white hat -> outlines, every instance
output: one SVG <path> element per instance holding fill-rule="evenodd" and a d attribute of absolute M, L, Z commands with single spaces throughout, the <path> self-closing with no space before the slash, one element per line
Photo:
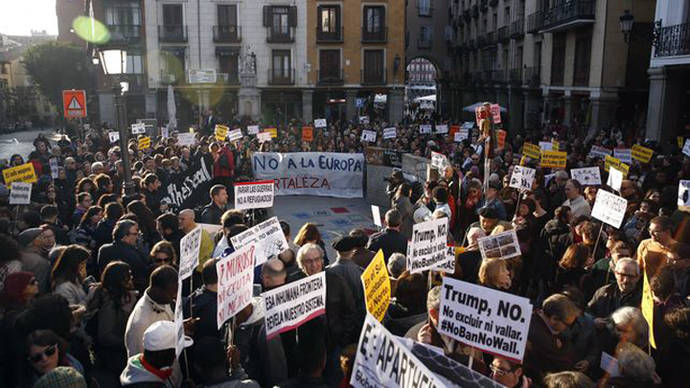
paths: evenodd
<path fill-rule="evenodd" d="M 161 320 L 154 323 L 149 326 L 144 333 L 143 337 L 144 345 L 144 349 L 150 351 L 158 351 L 176 348 L 177 340 L 177 327 L 174 321 Z M 191 346 L 194 341 L 190 338 L 185 336 L 184 345 L 185 348 Z"/>

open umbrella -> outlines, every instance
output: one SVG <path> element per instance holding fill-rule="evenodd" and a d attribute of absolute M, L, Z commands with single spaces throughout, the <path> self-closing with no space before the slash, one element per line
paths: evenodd
<path fill-rule="evenodd" d="M 174 91 L 172 85 L 168 85 L 167 94 L 167 100 L 168 122 L 168 129 L 177 129 L 176 110 Z"/>

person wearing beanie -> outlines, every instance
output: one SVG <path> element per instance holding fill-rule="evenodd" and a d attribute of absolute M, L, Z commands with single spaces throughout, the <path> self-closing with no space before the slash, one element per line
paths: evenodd
<path fill-rule="evenodd" d="M 9 274 L 5 281 L 5 286 L 0 294 L 0 304 L 6 312 L 10 310 L 21 310 L 24 306 L 28 305 L 39 292 L 37 279 L 32 273 L 24 271 L 20 271 Z"/>
<path fill-rule="evenodd" d="M 34 384 L 33 388 L 86 388 L 87 386 L 85 379 L 80 373 L 73 368 L 60 366 L 45 374 Z"/>
<path fill-rule="evenodd" d="M 41 292 L 48 292 L 50 288 L 49 285 L 51 266 L 48 256 L 49 251 L 55 244 L 55 235 L 52 229 L 46 226 L 38 228 L 31 228 L 24 231 L 17 236 L 17 240 L 24 248 L 21 256 L 22 270 L 32 272 L 36 277 L 39 283 L 39 288 Z"/>
<path fill-rule="evenodd" d="M 337 256 L 336 261 L 327 267 L 327 271 L 339 275 L 347 284 L 352 291 L 358 312 L 364 318 L 365 312 L 363 309 L 365 305 L 364 298 L 364 292 L 361 277 L 364 270 L 351 259 L 359 243 L 358 238 L 346 235 L 332 243 L 332 247 L 337 251 Z"/>

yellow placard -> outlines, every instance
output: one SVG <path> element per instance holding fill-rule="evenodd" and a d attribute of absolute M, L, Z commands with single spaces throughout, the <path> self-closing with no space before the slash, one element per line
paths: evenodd
<path fill-rule="evenodd" d="M 616 168 L 622 172 L 623 172 L 624 179 L 628 175 L 630 166 L 626 164 L 621 162 Z"/>
<path fill-rule="evenodd" d="M 222 142 L 226 140 L 229 129 L 227 126 L 220 125 L 216 125 L 214 133 L 216 140 Z"/>
<path fill-rule="evenodd" d="M 648 279 L 647 272 L 646 274 L 646 267 L 643 271 L 643 288 L 641 304 L 641 310 L 644 317 L 648 324 L 649 330 L 649 343 L 655 350 L 657 347 L 655 341 L 653 328 L 654 328 L 653 320 L 654 312 L 654 304 L 653 295 Z"/>
<path fill-rule="evenodd" d="M 271 138 L 276 138 L 277 136 L 277 128 L 266 128 L 262 131 L 265 132 L 267 132 L 271 134 Z"/>
<path fill-rule="evenodd" d="M 556 151 L 552 151 L 543 150 L 541 153 L 541 167 L 548 168 L 546 167 L 555 168 L 565 168 L 567 160 L 567 152 Z"/>
<path fill-rule="evenodd" d="M 649 163 L 652 157 L 654 152 L 652 149 L 638 145 L 637 144 L 632 146 L 631 153 L 632 158 L 644 163 Z"/>
<path fill-rule="evenodd" d="M 556 140 L 552 140 L 552 146 L 553 150 L 557 150 L 556 151 L 560 150 L 560 145 L 558 141 Z"/>
<path fill-rule="evenodd" d="M 367 311 L 379 321 L 383 319 L 390 303 L 391 293 L 391 287 L 390 280 L 387 269 L 382 250 L 379 250 L 371 262 L 363 272 L 361 277 L 364 287 L 365 298 Z"/>
<path fill-rule="evenodd" d="M 617 169 L 621 171 L 623 171 L 620 167 L 621 162 L 620 159 L 615 158 L 609 155 L 606 155 L 605 159 L 605 163 L 604 167 L 605 171 L 609 171 L 611 167 L 615 167 Z"/>
<path fill-rule="evenodd" d="M 684 146 L 684 141 L 685 143 L 684 137 L 678 135 L 677 140 L 678 147 L 682 149 Z"/>
<path fill-rule="evenodd" d="M 149 137 L 140 137 L 138 141 L 138 149 L 140 150 L 144 150 L 150 148 L 151 144 L 151 138 Z"/>
<path fill-rule="evenodd" d="M 2 170 L 5 184 L 9 185 L 13 182 L 17 182 L 34 183 L 38 180 L 32 163 L 30 162 L 14 167 L 8 168 Z"/>
<path fill-rule="evenodd" d="M 524 144 L 523 142 L 523 154 L 533 159 L 539 159 L 541 154 L 541 151 L 540 146 L 525 142 Z"/>

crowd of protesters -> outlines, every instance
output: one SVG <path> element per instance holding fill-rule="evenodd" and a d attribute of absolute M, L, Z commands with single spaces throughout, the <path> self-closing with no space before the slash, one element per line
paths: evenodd
<path fill-rule="evenodd" d="M 63 137 L 54 143 L 39 135 L 31 155 L 16 155 L 0 163 L 4 169 L 32 162 L 37 176 L 29 205 L 8 205 L 8 186 L 0 185 L 0 383 L 9 387 L 203 386 L 208 387 L 348 387 L 366 309 L 360 275 L 379 249 L 383 252 L 394 291 L 383 325 L 393 334 L 421 342 L 507 387 L 626 387 L 687 387 L 690 350 L 690 214 L 677 207 L 679 179 L 690 180 L 690 157 L 651 143 L 656 152 L 648 164 L 634 160 L 619 192 L 629 204 L 621 229 L 611 228 L 590 216 L 597 190 L 612 190 L 605 186 L 583 186 L 567 172 L 576 167 L 600 167 L 603 182 L 607 176 L 602 158 L 589 155 L 591 145 L 628 148 L 642 139 L 623 139 L 617 130 L 598 133 L 590 139 L 571 138 L 565 133 L 536 132 L 509 136 L 502 150 L 492 150 L 487 172 L 485 143 L 476 129 L 466 141 L 455 142 L 445 134 L 419 135 L 418 123 L 398 126 L 396 139 L 382 140 L 383 123 L 334 123 L 314 131 L 313 141 L 302 141 L 302 122 L 279 128 L 277 138 L 261 143 L 252 135 L 231 143 L 215 140 L 212 128 L 202 128 L 191 146 L 178 146 L 174 132 L 169 138 L 155 137 L 149 149 L 139 150 L 137 138 L 128 143 L 132 179 L 127 183 L 119 145 L 110 143 L 106 131 L 92 130 L 83 141 Z M 232 182 L 252 179 L 251 156 L 252 152 L 362 152 L 369 144 L 427 158 L 433 150 L 445 154 L 450 164 L 425 182 L 408 182 L 399 170 L 393 173 L 386 189 L 391 202 L 381 231 L 371 235 L 357 228 L 332 243 L 338 257 L 328 257 L 317 224 L 293 225 L 280 221 L 290 248 L 262 265 L 255 279 L 256 294 L 251 304 L 237 314 L 225 331 L 216 328 L 218 278 L 215 262 L 228 249 L 233 249 L 229 239 L 253 226 L 243 212 L 232 208 Z M 407 248 L 414 224 L 436 218 L 448 218 L 450 244 L 459 247 L 454 273 L 440 274 L 531 299 L 534 308 L 523 363 L 484 353 L 439 333 L 440 286 L 428 283 L 428 276 L 406 270 Z M 326 275 L 326 314 L 269 340 L 264 325 L 265 308 L 260 293 L 323 271 Z M 194 343 L 177 359 L 175 349 L 177 338 L 174 316 L 181 238 L 199 223 L 220 225 L 217 233 L 202 232 L 199 264 L 191 278 L 193 292 L 184 284 L 184 330 Z M 212 166 L 213 182 L 205 201 L 180 210 L 165 201 L 164 187 L 204 161 Z M 516 230 L 522 255 L 511 259 L 482 259 L 477 239 L 512 229 Z M 521 158 L 523 142 L 556 141 L 568 155 L 566 169 L 542 169 L 537 161 Z M 531 190 L 521 192 L 507 185 L 513 168 L 520 163 L 537 169 Z M 654 296 L 654 320 L 651 328 L 640 311 L 644 272 Z M 602 351 L 617 357 L 619 373 L 612 375 L 599 368 Z M 363 128 L 378 131 L 375 145 L 359 141 Z M 441 376 L 448 385 L 461 385 L 450 376 Z M 135 191 L 124 196 L 124 187 L 132 182 Z M 654 334 L 656 348 L 649 346 L 650 330 Z M 58 169 L 51 168 L 50 158 L 58 159 Z"/>

